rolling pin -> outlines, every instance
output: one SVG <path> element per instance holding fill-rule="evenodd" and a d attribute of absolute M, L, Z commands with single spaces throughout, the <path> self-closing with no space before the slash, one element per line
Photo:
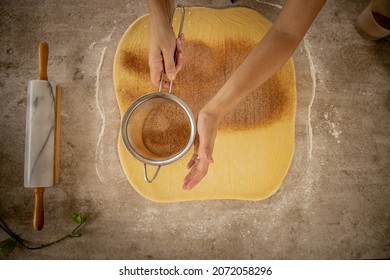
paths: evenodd
<path fill-rule="evenodd" d="M 39 231 L 43 228 L 44 220 L 44 203 L 43 198 L 45 188 L 59 183 L 59 163 L 60 131 L 61 93 L 61 87 L 48 81 L 47 69 L 48 61 L 48 44 L 45 42 L 40 42 L 38 51 L 39 53 L 39 69 L 38 80 L 33 80 L 29 81 L 27 93 L 26 127 L 25 142 L 24 186 L 24 187 L 34 189 L 35 197 L 33 220 L 33 226 L 35 230 Z"/>

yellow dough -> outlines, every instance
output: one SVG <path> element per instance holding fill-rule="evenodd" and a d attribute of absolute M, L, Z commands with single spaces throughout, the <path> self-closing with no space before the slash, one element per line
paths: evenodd
<path fill-rule="evenodd" d="M 208 174 L 194 189 L 188 191 L 182 190 L 182 182 L 188 172 L 186 165 L 192 155 L 192 151 L 188 152 L 183 158 L 171 164 L 162 166 L 157 179 L 151 184 L 144 181 L 143 172 L 143 163 L 135 159 L 126 149 L 119 135 L 118 150 L 122 168 L 130 183 L 142 196 L 157 202 L 168 202 L 194 200 L 221 199 L 259 200 L 267 198 L 277 191 L 288 171 L 294 151 L 294 131 L 296 103 L 295 75 L 293 62 L 291 58 L 271 79 L 237 106 L 224 120 L 219 129 L 213 153 L 215 163 L 211 164 Z M 183 31 L 186 39 L 185 65 L 175 81 L 177 85 L 173 92 L 188 104 L 196 116 L 201 107 L 213 96 L 257 43 L 261 40 L 271 25 L 269 21 L 252 9 L 241 7 L 222 9 L 214 9 L 199 7 L 187 7 Z M 148 14 L 134 22 L 123 35 L 116 52 L 114 63 L 114 81 L 117 100 L 122 119 L 127 109 L 137 97 L 150 92 L 157 92 L 158 88 L 151 84 L 148 65 L 149 23 Z M 181 10 L 177 10 L 173 22 L 174 30 L 178 29 Z M 148 166 L 148 173 L 152 175 L 157 167 Z"/>

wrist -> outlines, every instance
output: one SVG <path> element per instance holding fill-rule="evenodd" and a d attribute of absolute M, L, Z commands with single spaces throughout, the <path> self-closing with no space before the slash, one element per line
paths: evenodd
<path fill-rule="evenodd" d="M 171 15 L 173 7 L 173 1 L 149 0 L 148 3 L 148 7 L 149 13 L 150 23 L 153 27 L 168 26 L 170 25 L 169 22 Z"/>
<path fill-rule="evenodd" d="M 235 91 L 235 86 L 228 86 L 226 83 L 217 93 L 202 109 L 215 118 L 219 123 L 235 106 L 237 102 Z"/>
<path fill-rule="evenodd" d="M 220 109 L 210 102 L 208 102 L 199 112 L 199 116 L 203 116 L 214 123 L 218 126 L 222 120 L 224 116 L 224 114 Z"/>

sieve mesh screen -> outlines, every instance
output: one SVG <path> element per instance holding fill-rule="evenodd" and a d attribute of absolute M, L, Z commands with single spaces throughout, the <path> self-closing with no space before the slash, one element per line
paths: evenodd
<path fill-rule="evenodd" d="M 150 160 L 164 160 L 172 157 L 180 153 L 186 146 L 190 140 L 191 132 L 191 125 L 190 120 L 182 107 L 172 100 L 163 98 L 155 98 L 146 101 L 137 106 L 129 117 L 127 125 L 127 136 L 130 144 L 139 155 Z"/>

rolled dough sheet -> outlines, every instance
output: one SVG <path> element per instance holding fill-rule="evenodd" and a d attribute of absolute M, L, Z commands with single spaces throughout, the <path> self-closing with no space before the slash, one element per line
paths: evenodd
<path fill-rule="evenodd" d="M 267 198 L 277 191 L 288 171 L 294 151 L 294 128 L 296 105 L 295 73 L 292 58 L 269 81 L 239 104 L 236 109 L 225 118 L 218 132 L 213 155 L 215 163 L 211 164 L 207 175 L 194 189 L 187 191 L 182 189 L 183 179 L 188 172 L 186 165 L 192 155 L 192 151 L 177 162 L 162 167 L 156 180 L 150 184 L 143 180 L 143 163 L 135 159 L 126 149 L 119 132 L 118 149 L 121 164 L 126 177 L 137 192 L 146 198 L 158 202 L 167 202 L 197 200 L 221 199 L 258 200 Z M 186 17 L 183 30 L 186 40 L 186 64 L 176 79 L 177 87 L 173 90 L 174 94 L 183 99 L 192 109 L 196 117 L 201 108 L 218 90 L 252 49 L 262 38 L 272 24 L 257 12 L 249 8 L 239 7 L 223 9 L 213 9 L 201 7 L 188 7 L 186 11 Z M 127 30 L 120 41 L 115 55 L 113 75 L 117 100 L 122 119 L 125 112 L 135 99 L 144 94 L 159 91 L 150 81 L 148 62 L 149 30 L 149 17 L 145 15 L 136 20 Z M 181 12 L 177 11 L 173 21 L 174 30 L 178 29 Z M 148 166 L 148 174 L 153 174 L 155 167 Z"/>

